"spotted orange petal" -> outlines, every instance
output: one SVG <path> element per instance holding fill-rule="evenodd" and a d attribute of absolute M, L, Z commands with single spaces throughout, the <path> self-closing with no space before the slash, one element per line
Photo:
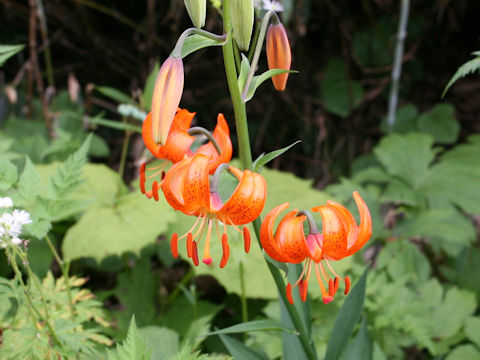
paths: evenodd
<path fill-rule="evenodd" d="M 275 237 L 276 242 L 280 248 L 283 255 L 287 258 L 289 263 L 301 263 L 310 253 L 307 247 L 303 228 L 303 224 L 306 218 L 305 216 L 296 216 L 296 212 L 289 212 L 278 225 Z"/>
<path fill-rule="evenodd" d="M 282 262 L 287 262 L 288 260 L 284 254 L 283 255 L 277 246 L 273 231 L 275 221 L 281 212 L 288 208 L 290 204 L 286 202 L 275 207 L 267 214 L 262 223 L 260 233 L 260 239 L 262 247 L 269 256 L 275 260 Z"/>
<path fill-rule="evenodd" d="M 338 212 L 333 207 L 326 205 L 317 207 L 311 210 L 320 213 L 323 223 L 323 251 L 324 257 L 334 260 L 339 260 L 346 256 L 347 244 L 347 232 L 342 220 L 340 218 Z"/>

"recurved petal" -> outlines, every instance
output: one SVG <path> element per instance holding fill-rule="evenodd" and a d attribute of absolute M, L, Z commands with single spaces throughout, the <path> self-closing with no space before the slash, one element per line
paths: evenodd
<path fill-rule="evenodd" d="M 216 168 L 222 163 L 227 163 L 231 160 L 232 154 L 232 145 L 230 137 L 230 133 L 228 125 L 223 114 L 218 114 L 217 119 L 217 124 L 214 130 L 213 135 L 219 146 L 221 150 L 221 154 L 219 155 L 211 141 L 201 146 L 195 153 L 203 154 L 209 157 L 209 170 L 211 174 L 215 172 Z"/>
<path fill-rule="evenodd" d="M 312 211 L 319 212 L 322 217 L 323 225 L 323 256 L 329 259 L 338 260 L 346 256 L 347 244 L 347 236 L 346 229 L 335 208 L 327 205 L 312 208 Z"/>
<path fill-rule="evenodd" d="M 274 225 L 277 218 L 281 212 L 288 208 L 290 204 L 286 202 L 275 207 L 267 214 L 262 223 L 260 233 L 260 238 L 261 244 L 266 253 L 271 257 L 276 260 L 282 262 L 287 262 L 288 260 L 282 253 L 276 250 L 277 246 L 275 246 L 275 239 L 273 231 Z"/>
<path fill-rule="evenodd" d="M 184 200 L 182 191 L 183 183 L 191 161 L 193 159 L 189 158 L 184 160 L 173 165 L 167 172 L 161 184 L 164 195 L 167 202 L 175 209 L 189 214 L 184 204 Z"/>
<path fill-rule="evenodd" d="M 326 205 L 335 209 L 339 216 L 339 218 L 343 223 L 345 227 L 347 235 L 347 249 L 351 247 L 358 239 L 358 230 L 356 222 L 353 216 L 347 208 L 340 204 L 336 202 L 329 200 Z"/>
<path fill-rule="evenodd" d="M 267 187 L 265 179 L 259 174 L 249 170 L 245 170 L 236 188 L 230 197 L 224 205 L 218 212 L 218 216 L 221 221 L 231 222 L 237 225 L 241 225 L 249 223 L 256 219 L 260 214 L 264 206 L 267 194 Z M 235 174 L 235 170 L 231 172 Z"/>
<path fill-rule="evenodd" d="M 275 240 L 282 254 L 287 258 L 289 263 L 301 263 L 310 253 L 307 247 L 306 240 L 304 235 L 303 224 L 306 218 L 305 216 L 296 216 L 296 212 L 290 212 L 284 217 L 279 225 L 275 234 Z"/>
<path fill-rule="evenodd" d="M 362 248 L 366 242 L 370 239 L 372 232 L 372 221 L 370 212 L 366 204 L 360 195 L 356 190 L 353 195 L 359 211 L 360 217 L 360 224 L 358 227 L 358 237 L 356 242 L 352 246 L 348 248 L 348 256 L 356 252 Z"/>
<path fill-rule="evenodd" d="M 166 143 L 169 131 L 180 101 L 183 90 L 184 78 L 183 62 L 181 58 L 169 57 L 162 65 L 159 71 L 156 81 L 152 98 L 152 133 L 154 142 L 162 145 Z"/>
<path fill-rule="evenodd" d="M 209 209 L 210 205 L 209 173 L 208 170 L 208 157 L 201 154 L 197 154 L 192 159 L 189 165 L 183 181 L 182 192 L 183 197 L 186 209 L 193 213 L 200 209 Z"/>

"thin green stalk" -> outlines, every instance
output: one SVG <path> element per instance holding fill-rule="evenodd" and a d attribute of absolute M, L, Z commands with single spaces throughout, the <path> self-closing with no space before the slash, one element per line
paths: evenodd
<path fill-rule="evenodd" d="M 176 57 L 181 57 L 181 53 L 183 45 L 186 39 L 191 35 L 197 34 L 209 39 L 219 42 L 225 41 L 226 37 L 225 35 L 217 35 L 204 30 L 193 27 L 186 30 L 182 33 L 178 39 L 176 44 L 172 52 L 171 51 L 171 56 Z"/>
<path fill-rule="evenodd" d="M 250 68 L 242 93 L 241 98 L 245 101 L 249 87 L 257 67 L 258 61 L 260 56 L 267 30 L 267 27 L 272 16 L 274 17 L 274 21 L 279 22 L 278 17 L 275 12 L 270 10 L 265 15 L 263 19 L 256 44 L 254 53 Z"/>
<path fill-rule="evenodd" d="M 223 52 L 225 69 L 227 80 L 234 109 L 235 119 L 239 149 L 239 155 L 243 169 L 251 169 L 252 165 L 252 159 L 245 104 L 241 96 L 237 81 L 237 75 L 235 67 L 231 30 L 231 22 L 228 16 L 229 12 L 229 0 L 223 0 L 224 28 L 224 33 L 227 34 L 227 40 L 223 47 Z M 279 270 L 267 261 L 268 267 L 270 271 L 295 328 L 299 333 L 300 341 L 309 360 L 317 360 L 315 349 L 311 340 L 295 307 L 288 302 L 285 292 L 285 284 L 282 276 Z M 259 218 L 253 222 L 258 243 L 260 238 L 259 238 L 261 219 Z"/>
<path fill-rule="evenodd" d="M 129 142 L 131 135 L 131 133 L 128 129 L 125 133 L 125 137 L 124 137 L 122 146 L 120 162 L 119 167 L 119 175 L 120 179 L 123 179 L 127 157 Z M 123 123 L 126 123 L 126 119 L 124 116 Z"/>
<path fill-rule="evenodd" d="M 19 279 L 25 294 L 28 302 L 33 310 L 45 324 L 49 330 L 56 344 L 62 348 L 63 347 L 49 319 L 47 306 L 43 292 L 41 286 L 38 282 L 38 280 L 31 270 L 28 264 L 25 254 L 23 254 L 17 249 L 13 246 L 13 253 L 11 257 L 11 263 L 13 268 L 16 275 Z M 16 263 L 16 255 L 25 262 L 25 267 L 27 270 L 29 277 L 32 279 L 38 290 L 43 304 L 45 308 L 45 312 L 46 316 L 43 316 L 39 310 L 35 306 L 28 290 L 23 280 L 22 275 Z"/>
<path fill-rule="evenodd" d="M 242 262 L 240 262 L 239 265 L 239 271 L 241 290 L 241 301 L 242 319 L 243 323 L 248 321 L 248 306 L 246 293 L 245 286 L 245 280 L 244 267 Z"/>
<path fill-rule="evenodd" d="M 74 318 L 75 314 L 75 310 L 72 296 L 71 292 L 71 288 L 69 278 L 69 274 L 70 261 L 63 261 L 59 255 L 56 249 L 47 234 L 45 238 L 48 245 L 62 272 L 62 275 L 64 279 L 66 287 L 70 311 L 72 319 Z"/>
<path fill-rule="evenodd" d="M 249 62 L 251 62 L 258 40 L 261 24 L 260 25 L 257 21 L 255 28 L 255 30 L 248 54 L 248 58 Z"/>

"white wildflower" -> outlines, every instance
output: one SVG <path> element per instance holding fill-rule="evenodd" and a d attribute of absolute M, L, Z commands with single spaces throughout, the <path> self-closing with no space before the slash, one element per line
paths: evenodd
<path fill-rule="evenodd" d="M 261 1 L 263 2 L 262 8 L 267 11 L 270 11 L 281 12 L 284 10 L 283 6 L 280 2 L 273 0 L 265 0 Z"/>
<path fill-rule="evenodd" d="M 21 224 L 17 222 L 13 215 L 9 213 L 4 213 L 0 218 L 0 225 L 3 226 L 5 235 L 9 236 L 10 237 L 17 237 L 21 232 Z"/>
<path fill-rule="evenodd" d="M 9 197 L 0 197 L 0 208 L 9 208 L 13 206 L 13 202 L 11 198 Z"/>
<path fill-rule="evenodd" d="M 21 225 L 25 225 L 31 223 L 32 221 L 28 212 L 24 210 L 19 210 L 17 209 L 13 211 L 13 216 L 16 222 L 20 224 Z"/>
<path fill-rule="evenodd" d="M 17 237 L 13 237 L 11 240 L 11 243 L 15 245 L 19 245 L 23 243 L 23 239 L 22 241 L 21 239 Z"/>

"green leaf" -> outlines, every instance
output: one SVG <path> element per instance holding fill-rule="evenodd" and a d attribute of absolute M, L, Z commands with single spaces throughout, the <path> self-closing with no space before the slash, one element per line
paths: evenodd
<path fill-rule="evenodd" d="M 360 318 L 362 312 L 365 295 L 366 280 L 369 269 L 368 266 L 345 300 L 336 320 L 329 339 L 326 353 L 325 360 L 334 360 L 339 359 L 345 347 L 349 340 L 353 330 Z"/>
<path fill-rule="evenodd" d="M 368 332 L 366 318 L 364 317 L 360 328 L 357 334 L 347 349 L 344 360 L 355 360 L 357 359 L 368 360 L 372 359 L 373 355 L 373 345 Z"/>
<path fill-rule="evenodd" d="M 239 341 L 227 335 L 220 334 L 219 336 L 229 352 L 233 357 L 235 359 L 261 360 L 268 360 L 264 355 L 257 352 L 251 349 Z"/>
<path fill-rule="evenodd" d="M 460 345 L 454 349 L 451 353 L 449 353 L 445 360 L 458 360 L 475 359 L 479 359 L 480 357 L 480 352 L 475 346 L 468 344 L 466 345 Z"/>
<path fill-rule="evenodd" d="M 397 110 L 395 118 L 396 119 L 392 129 L 390 129 L 387 120 L 386 116 L 382 119 L 381 130 L 386 133 L 391 131 L 397 133 L 406 134 L 406 133 L 418 131 L 418 110 L 415 105 L 411 104 L 407 104 L 400 106 Z"/>
<path fill-rule="evenodd" d="M 429 112 L 421 114 L 418 120 L 418 126 L 419 130 L 432 136 L 437 143 L 452 144 L 456 142 L 460 131 L 460 125 L 454 114 L 455 110 L 451 104 L 437 104 Z"/>
<path fill-rule="evenodd" d="M 468 338 L 474 343 L 478 346 L 480 347 L 480 318 L 478 317 L 470 317 L 465 323 L 465 332 Z"/>
<path fill-rule="evenodd" d="M 241 61 L 240 72 L 238 78 L 238 84 L 240 95 L 243 92 L 247 77 L 250 70 L 250 64 L 248 58 L 243 54 L 241 54 L 242 59 Z"/>
<path fill-rule="evenodd" d="M 107 349 L 107 356 L 108 360 L 151 360 L 151 349 L 147 345 L 145 341 L 140 334 L 138 330 L 136 325 L 134 316 L 133 315 L 128 330 L 127 337 L 121 345 L 117 344 L 116 350 L 111 350 Z"/>
<path fill-rule="evenodd" d="M 227 41 L 218 41 L 210 39 L 198 34 L 194 34 L 187 37 L 182 47 L 181 55 L 183 59 L 190 54 L 194 52 L 203 48 L 214 46 L 220 46 L 224 45 Z"/>
<path fill-rule="evenodd" d="M 59 166 L 54 174 L 50 179 L 48 190 L 49 195 L 54 198 L 61 199 L 65 197 L 79 186 L 83 181 L 81 177 L 83 167 L 87 161 L 87 155 L 91 140 L 91 135 L 89 135 L 80 148 L 75 153 L 68 157 L 66 161 L 60 166 Z"/>
<path fill-rule="evenodd" d="M 139 258 L 133 267 L 119 274 L 117 286 L 114 291 L 115 295 L 122 305 L 122 311 L 115 312 L 117 316 L 120 328 L 125 328 L 134 314 L 136 321 L 140 326 L 145 326 L 150 324 L 155 315 L 155 293 L 156 279 L 152 270 L 149 258 Z"/>
<path fill-rule="evenodd" d="M 463 215 L 453 208 L 445 208 L 443 209 L 434 209 L 414 215 L 409 219 L 395 228 L 394 234 L 405 238 L 424 237 L 428 239 L 434 248 L 439 246 L 451 256 L 456 256 L 474 240 L 476 236 L 475 229 L 470 221 Z"/>
<path fill-rule="evenodd" d="M 179 338 L 178 334 L 174 331 L 165 327 L 151 326 L 139 328 L 139 333 L 145 341 L 147 346 L 152 350 L 152 359 L 168 359 L 174 356 L 178 353 L 179 349 Z"/>
<path fill-rule="evenodd" d="M 323 101 L 327 110 L 336 115 L 345 118 L 349 116 L 353 110 L 359 103 L 363 96 L 364 92 L 362 86 L 347 75 L 346 65 L 343 61 L 336 59 L 332 59 L 327 65 L 324 76 L 321 82 L 320 87 Z"/>
<path fill-rule="evenodd" d="M 211 332 L 204 335 L 207 336 L 225 334 L 240 333 L 260 331 L 278 331 L 291 333 L 296 335 L 296 330 L 288 327 L 283 326 L 275 321 L 269 320 L 258 320 L 246 322 Z"/>
<path fill-rule="evenodd" d="M 398 204 L 404 204 L 412 206 L 420 206 L 423 202 L 423 198 L 422 193 L 414 190 L 410 186 L 399 180 L 395 178 L 392 178 L 389 183 L 388 183 L 382 196 L 382 202 L 392 202 Z"/>
<path fill-rule="evenodd" d="M 160 67 L 160 62 L 156 61 L 152 70 L 147 79 L 143 92 L 143 103 L 145 110 L 150 111 L 151 109 L 152 98 L 155 84 L 156 80 Z"/>
<path fill-rule="evenodd" d="M 412 133 L 407 135 L 403 135 L 393 134 L 382 138 L 378 146 L 374 149 L 374 153 L 390 175 L 396 176 L 402 179 L 413 187 L 413 189 L 417 189 L 422 180 L 427 174 L 428 168 L 434 159 L 437 151 L 432 149 L 433 139 L 427 135 L 416 133 Z"/>
<path fill-rule="evenodd" d="M 103 95 L 107 97 L 120 103 L 133 104 L 134 104 L 134 102 L 129 95 L 126 94 L 117 89 L 111 87 L 103 86 L 99 86 L 95 85 L 95 89 Z"/>
<path fill-rule="evenodd" d="M 25 45 L 0 45 L 0 67 L 11 57 L 18 53 L 18 52 L 22 51 Z"/>
<path fill-rule="evenodd" d="M 41 187 L 39 185 L 41 182 L 41 177 L 37 170 L 27 155 L 25 162 L 25 166 L 19 180 L 18 187 L 19 194 L 25 199 L 30 201 L 34 200 L 41 191 Z"/>
<path fill-rule="evenodd" d="M 95 117 L 85 117 L 85 121 L 92 124 L 104 126 L 106 127 L 124 131 L 130 131 L 140 133 L 142 132 L 142 128 L 139 126 L 131 124 L 130 123 L 111 120 Z"/>
<path fill-rule="evenodd" d="M 85 257 L 91 257 L 99 262 L 109 256 L 120 256 L 126 252 L 139 253 L 142 248 L 155 242 L 158 236 L 165 232 L 169 224 L 175 217 L 175 213 L 162 198 L 159 202 L 147 198 L 139 192 L 135 192 L 119 197 L 115 206 L 104 206 L 92 208 L 85 212 L 77 223 L 67 231 L 63 244 L 63 252 L 67 258 L 74 259 Z"/>
<path fill-rule="evenodd" d="M 277 69 L 271 69 L 259 75 L 253 77 L 246 95 L 245 102 L 249 101 L 254 95 L 258 87 L 264 82 L 270 78 L 276 75 L 278 75 L 284 73 L 296 73 L 298 72 L 293 70 Z M 243 87 L 242 90 L 243 92 Z"/>
<path fill-rule="evenodd" d="M 362 65 L 362 67 L 384 67 L 393 63 L 393 43 L 395 28 L 395 24 L 390 17 L 382 17 L 379 19 L 375 19 L 372 26 L 362 31 L 356 31 L 353 36 L 353 48 L 358 59 Z"/>
<path fill-rule="evenodd" d="M 280 149 L 270 152 L 267 154 L 263 153 L 253 162 L 252 167 L 253 168 L 255 172 L 259 172 L 260 169 L 269 162 L 281 155 L 297 144 L 301 142 L 302 141 L 298 140 L 290 145 Z"/>
<path fill-rule="evenodd" d="M 0 158 L 0 190 L 5 190 L 10 188 L 16 182 L 17 178 L 17 169 L 15 165 L 8 160 L 3 156 L 1 157 Z"/>
<path fill-rule="evenodd" d="M 477 57 L 473 59 L 466 62 L 466 63 L 459 67 L 455 74 L 452 77 L 446 86 L 442 94 L 442 98 L 444 97 L 446 93 L 455 82 L 471 73 L 478 72 L 480 69 L 480 56 L 479 52 L 475 52 L 472 54 L 476 56 Z"/>

